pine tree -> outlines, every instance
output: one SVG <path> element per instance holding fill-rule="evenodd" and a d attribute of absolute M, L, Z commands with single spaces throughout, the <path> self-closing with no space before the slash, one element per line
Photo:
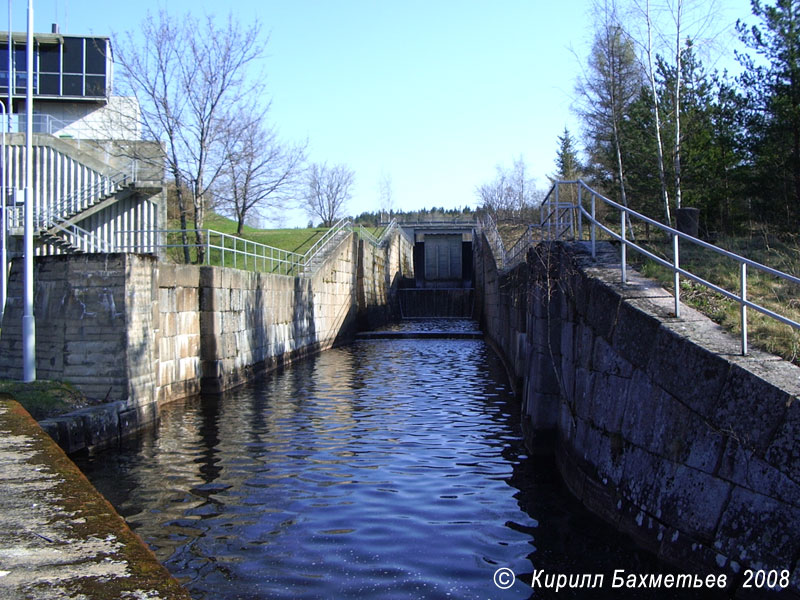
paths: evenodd
<path fill-rule="evenodd" d="M 777 0 L 774 6 L 765 6 L 758 0 L 752 0 L 752 13 L 762 22 L 749 28 L 739 21 L 737 28 L 745 45 L 758 54 L 767 64 L 757 65 L 750 55 L 739 55 L 746 72 L 740 77 L 743 88 L 748 90 L 750 147 L 756 172 L 753 190 L 760 194 L 764 201 L 763 209 L 772 220 L 794 223 L 800 213 L 800 0 Z M 783 206 L 775 207 L 773 199 L 779 199 Z"/>
<path fill-rule="evenodd" d="M 579 179 L 582 173 L 582 169 L 575 145 L 572 137 L 567 127 L 565 126 L 563 135 L 558 137 L 559 146 L 556 159 L 557 172 L 554 178 L 560 180 L 574 180 Z"/>

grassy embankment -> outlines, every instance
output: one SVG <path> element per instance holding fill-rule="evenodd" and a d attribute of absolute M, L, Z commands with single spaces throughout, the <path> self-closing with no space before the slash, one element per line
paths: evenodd
<path fill-rule="evenodd" d="M 800 277 L 800 248 L 797 238 L 792 236 L 776 236 L 762 230 L 748 236 L 719 238 L 714 244 L 731 252 L 796 277 Z M 800 286 L 749 267 L 747 279 L 747 296 L 749 300 L 796 322 L 800 322 Z M 752 309 L 748 309 L 748 337 L 750 346 L 778 355 L 800 365 L 800 331 Z M 732 293 L 740 294 L 740 264 L 716 252 L 682 242 L 680 257 L 681 266 L 688 271 Z M 738 303 L 698 283 L 682 278 L 680 284 L 682 301 L 705 314 L 737 337 L 741 335 L 741 317 Z M 646 276 L 656 279 L 671 292 L 674 287 L 671 271 L 653 261 L 634 254 L 637 268 Z M 668 260 L 672 257 L 671 243 L 652 242 L 648 245 L 654 253 Z"/>

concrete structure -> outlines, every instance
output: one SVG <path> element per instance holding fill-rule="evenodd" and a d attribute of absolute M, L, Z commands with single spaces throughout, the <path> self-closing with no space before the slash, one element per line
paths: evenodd
<path fill-rule="evenodd" d="M 157 416 L 159 404 L 201 392 L 219 392 L 241 384 L 252 376 L 353 338 L 358 320 L 369 328 L 392 317 L 393 295 L 402 276 L 411 276 L 412 248 L 405 237 L 397 232 L 384 245 L 375 246 L 358 240 L 351 232 L 328 254 L 310 278 L 240 271 L 230 268 L 164 264 L 152 256 L 122 254 L 40 257 L 36 262 L 37 374 L 40 378 L 68 381 L 101 406 L 42 423 L 68 452 L 102 446 L 145 426 Z M 12 273 L 9 300 L 0 337 L 0 377 L 19 378 L 21 366 L 20 294 L 21 266 L 17 260 Z"/>
<path fill-rule="evenodd" d="M 134 98 L 113 97 L 113 56 L 111 40 L 107 37 L 66 35 L 55 30 L 50 34 L 34 33 L 34 74 L 33 78 L 34 126 L 36 133 L 45 133 L 58 137 L 82 139 L 109 139 L 135 141 L 141 139 L 138 104 Z M 12 88 L 12 106 L 6 106 L 6 113 L 23 115 L 26 108 L 26 82 L 28 78 L 26 57 L 27 42 L 25 33 L 12 33 L 12 60 L 9 66 L 8 55 L 9 38 L 7 33 L 0 33 L 0 103 L 7 104 L 9 81 Z M 13 119 L 12 126 L 16 131 L 24 131 L 24 117 Z"/>
<path fill-rule="evenodd" d="M 475 223 L 471 221 L 454 221 L 452 222 L 434 222 L 402 223 L 401 226 L 408 236 L 414 240 L 414 269 L 417 288 L 472 288 L 472 242 Z"/>
<path fill-rule="evenodd" d="M 137 231 L 152 231 L 166 225 L 166 205 L 163 187 L 163 165 L 160 145 L 150 142 L 80 140 L 62 139 L 46 134 L 34 134 L 33 139 L 34 179 L 33 194 L 36 255 L 111 251 L 119 245 L 140 252 L 154 252 L 156 247 L 156 233 L 136 234 Z M 25 134 L 12 134 L 8 139 L 6 163 L 10 179 L 10 188 L 20 190 L 24 187 Z M 11 257 L 20 254 L 23 229 L 22 192 L 16 195 L 20 204 L 10 203 L 8 211 L 9 251 Z"/>
<path fill-rule="evenodd" d="M 33 34 L 33 73 L 27 73 L 27 38 L 23 33 L 0 34 L 0 100 L 11 115 L 12 133 L 25 131 L 26 81 L 33 80 L 33 212 L 36 255 L 85 252 L 109 252 L 120 246 L 132 252 L 150 252 L 155 246 L 154 234 L 133 234 L 166 228 L 166 211 L 163 191 L 163 153 L 159 144 L 141 141 L 140 110 L 136 99 L 113 96 L 113 45 L 108 37 L 62 35 L 55 26 L 52 34 Z M 8 207 L 0 232 L 9 236 L 10 256 L 21 251 L 23 190 L 25 186 L 26 139 L 23 133 L 13 133 L 7 140 Z M 11 61 L 7 56 L 11 44 Z M 9 105 L 9 85 L 12 97 Z"/>
<path fill-rule="evenodd" d="M 559 469 L 570 490 L 589 508 L 659 556 L 692 571 L 727 575 L 730 589 L 742 588 L 747 569 L 773 571 L 789 583 L 788 596 L 800 598 L 800 465 L 797 440 L 800 435 L 800 368 L 760 351 L 739 357 L 739 341 L 697 312 L 683 306 L 681 319 L 673 318 L 673 298 L 661 288 L 629 271 L 629 284 L 619 285 L 619 254 L 607 245 L 594 262 L 584 244 L 542 244 L 528 252 L 526 261 L 504 273 L 497 269 L 488 243 L 482 236 L 476 247 L 477 302 L 484 330 L 503 356 L 522 397 L 527 440 L 534 449 L 554 451 Z M 762 589 L 739 590 L 746 597 L 761 597 Z"/>
<path fill-rule="evenodd" d="M 0 597 L 9 600 L 57 598 L 68 599 L 117 600 L 121 598 L 188 600 L 190 596 L 158 561 L 143 541 L 131 531 L 124 521 L 53 441 L 17 403 L 5 397 L 0 397 L 0 463 Z"/>

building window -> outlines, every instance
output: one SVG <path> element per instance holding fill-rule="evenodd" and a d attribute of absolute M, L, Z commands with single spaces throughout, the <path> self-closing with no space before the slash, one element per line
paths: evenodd
<path fill-rule="evenodd" d="M 84 59 L 84 38 L 65 38 L 63 46 L 63 69 L 64 73 L 70 73 L 74 74 L 83 73 Z"/>
<path fill-rule="evenodd" d="M 64 96 L 83 96 L 83 76 L 81 75 L 63 74 L 63 88 L 62 92 Z"/>
<path fill-rule="evenodd" d="M 35 40 L 35 49 L 33 79 L 34 94 L 38 96 L 84 98 L 105 98 L 108 93 L 111 62 L 107 59 L 110 48 L 107 38 L 57 36 L 43 35 Z M 11 71 L 14 76 L 12 85 L 15 96 L 25 96 L 28 77 L 26 43 L 15 40 L 12 44 L 12 69 L 9 69 L 8 52 L 8 43 L 0 45 L 0 94 L 7 94 Z"/>
<path fill-rule="evenodd" d="M 106 75 L 106 40 L 102 38 L 86 38 L 86 73 L 96 75 Z"/>
<path fill-rule="evenodd" d="M 47 45 L 39 44 L 38 48 L 39 58 L 39 71 L 42 73 L 59 73 L 61 70 L 61 46 L 58 44 L 49 44 Z"/>

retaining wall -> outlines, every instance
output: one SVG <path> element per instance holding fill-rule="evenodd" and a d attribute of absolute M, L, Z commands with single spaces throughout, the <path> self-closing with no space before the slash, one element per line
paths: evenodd
<path fill-rule="evenodd" d="M 226 268 L 159 263 L 153 256 L 126 254 L 37 257 L 35 264 L 35 297 L 37 378 L 68 381 L 99 405 L 42 422 L 42 426 L 69 452 L 116 443 L 119 438 L 148 425 L 157 417 L 159 404 L 203 392 L 220 392 L 243 383 L 252 376 L 352 338 L 359 312 L 371 326 L 392 318 L 390 297 L 396 281 L 410 265 L 411 245 L 399 234 L 383 247 L 364 245 L 351 235 L 328 256 L 310 278 L 249 272 Z M 0 377 L 20 379 L 22 350 L 21 319 L 22 263 L 14 261 L 0 342 Z"/>
<path fill-rule="evenodd" d="M 504 356 L 521 389 L 527 442 L 539 448 L 549 442 L 566 485 L 587 507 L 661 557 L 684 568 L 709 573 L 726 573 L 732 590 L 742 585 L 745 568 L 788 571 L 791 584 L 785 595 L 800 596 L 800 450 L 800 368 L 756 350 L 747 357 L 738 356 L 739 341 L 695 311 L 682 306 L 683 318 L 675 319 L 672 297 L 658 286 L 629 270 L 630 283 L 620 286 L 619 253 L 606 244 L 594 262 L 583 244 L 544 244 L 529 252 L 527 261 L 509 273 L 499 273 L 484 239 L 476 250 L 476 267 L 485 331 Z"/>

